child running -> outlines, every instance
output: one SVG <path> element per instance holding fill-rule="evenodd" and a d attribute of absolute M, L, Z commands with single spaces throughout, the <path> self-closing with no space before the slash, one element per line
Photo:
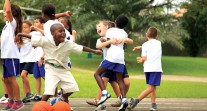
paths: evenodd
<path fill-rule="evenodd" d="M 95 73 L 94 76 L 99 86 L 102 91 L 102 96 L 99 102 L 98 103 L 99 105 L 103 103 L 109 98 L 112 96 L 106 91 L 106 88 L 102 79 L 101 78 L 101 74 L 107 70 L 111 70 L 115 72 L 116 72 L 116 76 L 117 82 L 119 86 L 122 97 L 122 104 L 119 108 L 119 111 L 124 111 L 128 105 L 128 103 L 126 97 L 126 86 L 124 85 L 123 76 L 124 69 L 125 65 L 124 56 L 124 48 L 123 50 L 124 43 L 133 43 L 133 41 L 128 39 L 127 40 L 128 36 L 127 34 L 123 29 L 128 23 L 128 18 L 125 16 L 122 15 L 118 16 L 115 22 L 116 24 L 116 28 L 111 28 L 107 30 L 106 34 L 106 38 L 107 38 L 111 39 L 103 43 L 101 47 L 100 45 L 100 48 L 105 47 L 110 44 L 111 44 L 110 48 L 108 49 L 107 54 L 105 58 L 101 63 L 100 66 Z"/>
<path fill-rule="evenodd" d="M 153 27 L 150 27 L 147 31 L 146 36 L 148 40 L 148 41 L 144 43 L 141 47 L 139 46 L 138 46 L 133 49 L 134 51 L 137 50 L 142 49 L 142 55 L 141 57 L 137 57 L 137 62 L 140 63 L 144 63 L 144 71 L 146 78 L 146 84 L 148 84 L 148 87 L 135 99 L 136 98 L 131 98 L 129 105 L 129 109 L 132 109 L 140 102 L 146 97 L 150 94 L 151 96 L 151 100 L 152 104 L 150 110 L 150 111 L 154 111 L 157 110 L 157 106 L 155 101 L 156 97 L 156 87 L 159 86 L 160 86 L 162 71 L 161 59 L 162 51 L 161 42 L 157 40 L 156 39 L 158 35 L 157 33 L 157 29 Z"/>
<path fill-rule="evenodd" d="M 84 46 L 79 45 L 73 42 L 66 39 L 65 40 L 65 36 L 66 36 L 64 27 L 61 24 L 57 23 L 58 24 L 53 24 L 51 27 L 51 33 L 53 37 L 53 40 L 50 39 L 46 37 L 33 36 L 29 35 L 21 34 L 21 33 L 16 36 L 15 42 L 19 42 L 19 41 L 22 36 L 29 38 L 31 38 L 32 45 L 42 47 L 45 54 L 45 89 L 44 94 L 42 100 L 46 102 L 49 98 L 49 97 L 55 94 L 55 90 L 58 86 L 62 89 L 64 101 L 68 104 L 68 97 L 74 92 L 79 91 L 78 85 L 75 80 L 69 69 L 67 59 L 69 55 L 73 53 L 80 54 L 84 51 L 91 52 L 100 55 L 102 51 L 98 50 L 94 50 Z"/>
<path fill-rule="evenodd" d="M 9 101 L 2 110 L 9 110 L 14 111 L 12 110 L 17 110 L 21 109 L 24 105 L 20 98 L 20 91 L 19 86 L 16 79 L 17 74 L 19 74 L 19 65 L 20 65 L 19 61 L 20 55 L 18 47 L 15 43 L 14 40 L 16 34 L 22 31 L 22 16 L 20 7 L 16 5 L 10 4 L 10 0 L 5 0 L 4 9 L 4 19 L 6 23 L 2 31 L 1 38 L 1 56 L 3 64 L 2 63 L 3 69 L 3 73 L 4 83 L 6 87 L 9 98 Z"/>

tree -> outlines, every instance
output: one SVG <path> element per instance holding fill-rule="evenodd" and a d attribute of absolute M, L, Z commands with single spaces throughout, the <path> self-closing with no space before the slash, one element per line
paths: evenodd
<path fill-rule="evenodd" d="M 207 17 L 206 19 L 207 11 L 207 1 L 203 0 L 190 0 L 190 2 L 185 4 L 183 4 L 183 7 L 187 9 L 187 11 L 184 15 L 182 19 L 182 23 L 183 27 L 187 30 L 190 36 L 190 39 L 184 39 L 185 45 L 188 50 L 189 54 L 194 57 L 195 57 L 199 54 L 202 54 L 205 50 L 206 52 L 207 40 Z"/>

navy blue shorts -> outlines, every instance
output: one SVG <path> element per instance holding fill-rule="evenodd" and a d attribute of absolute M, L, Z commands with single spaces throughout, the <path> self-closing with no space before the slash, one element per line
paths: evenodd
<path fill-rule="evenodd" d="M 20 73 L 20 64 L 19 59 L 2 59 L 3 73 L 3 78 L 11 77 L 14 76 L 18 76 Z"/>
<path fill-rule="evenodd" d="M 147 84 L 155 86 L 160 86 L 161 80 L 161 78 L 162 72 L 145 72 L 146 82 Z"/>
<path fill-rule="evenodd" d="M 43 63 L 41 67 L 38 66 L 38 62 L 36 62 L 34 63 L 33 72 L 33 76 L 34 78 L 45 77 L 45 66 Z"/>
<path fill-rule="evenodd" d="M 20 63 L 20 71 L 22 72 L 24 70 L 28 71 L 29 74 L 33 74 L 33 67 L 35 62 L 29 62 L 25 63 Z"/>
<path fill-rule="evenodd" d="M 125 64 L 124 66 L 124 64 L 114 63 L 111 62 L 106 60 L 103 60 L 100 65 L 100 67 L 108 69 L 109 70 L 113 70 L 111 71 L 116 72 L 123 73 L 124 71 Z"/>
<path fill-rule="evenodd" d="M 116 82 L 116 73 L 111 70 L 108 70 L 102 74 L 101 73 L 101 77 L 109 78 L 109 81 L 107 82 Z"/>

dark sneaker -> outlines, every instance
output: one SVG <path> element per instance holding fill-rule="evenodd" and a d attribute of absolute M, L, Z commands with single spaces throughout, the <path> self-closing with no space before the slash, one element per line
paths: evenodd
<path fill-rule="evenodd" d="M 137 99 L 131 98 L 129 104 L 128 109 L 133 109 L 139 102 L 139 100 Z"/>
<path fill-rule="evenodd" d="M 108 93 L 106 94 L 102 94 L 101 98 L 98 103 L 98 105 L 102 104 L 103 103 L 112 96 Z"/>
<path fill-rule="evenodd" d="M 11 109 L 8 111 L 17 111 L 23 108 L 24 106 L 23 102 L 22 102 L 18 104 L 18 102 L 14 102 L 14 104 L 13 104 Z"/>
<path fill-rule="evenodd" d="M 123 102 L 122 103 L 120 107 L 119 106 L 119 111 L 125 111 L 128 105 L 128 101 L 126 100 Z"/>
<path fill-rule="evenodd" d="M 151 111 L 157 111 L 157 104 L 156 103 L 152 103 L 150 110 Z"/>
<path fill-rule="evenodd" d="M 121 105 L 122 104 L 120 99 L 119 98 L 116 102 L 111 104 L 112 107 L 120 107 Z"/>
<path fill-rule="evenodd" d="M 22 99 L 23 103 L 31 102 L 31 101 L 34 97 L 35 96 L 31 93 L 27 93 L 25 98 Z"/>
<path fill-rule="evenodd" d="M 12 104 L 9 102 L 8 101 L 5 105 L 5 107 L 1 109 L 1 111 L 5 111 L 11 109 L 14 103 Z"/>
<path fill-rule="evenodd" d="M 97 108 L 98 104 L 98 100 L 95 98 L 96 99 L 92 99 L 86 100 L 86 104 L 87 103 L 90 105 L 96 106 Z"/>
<path fill-rule="evenodd" d="M 39 101 L 43 98 L 41 96 L 37 95 L 35 95 L 33 100 L 35 101 Z"/>
<path fill-rule="evenodd" d="M 97 111 L 106 111 L 106 105 L 102 104 L 98 105 L 98 107 L 94 110 Z"/>

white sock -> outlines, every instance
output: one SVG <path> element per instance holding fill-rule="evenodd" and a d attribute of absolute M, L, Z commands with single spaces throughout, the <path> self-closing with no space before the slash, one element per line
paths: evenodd
<path fill-rule="evenodd" d="M 127 100 L 126 98 L 122 98 L 122 103 Z"/>
<path fill-rule="evenodd" d="M 107 94 L 107 90 L 103 90 L 102 93 L 103 94 Z"/>

